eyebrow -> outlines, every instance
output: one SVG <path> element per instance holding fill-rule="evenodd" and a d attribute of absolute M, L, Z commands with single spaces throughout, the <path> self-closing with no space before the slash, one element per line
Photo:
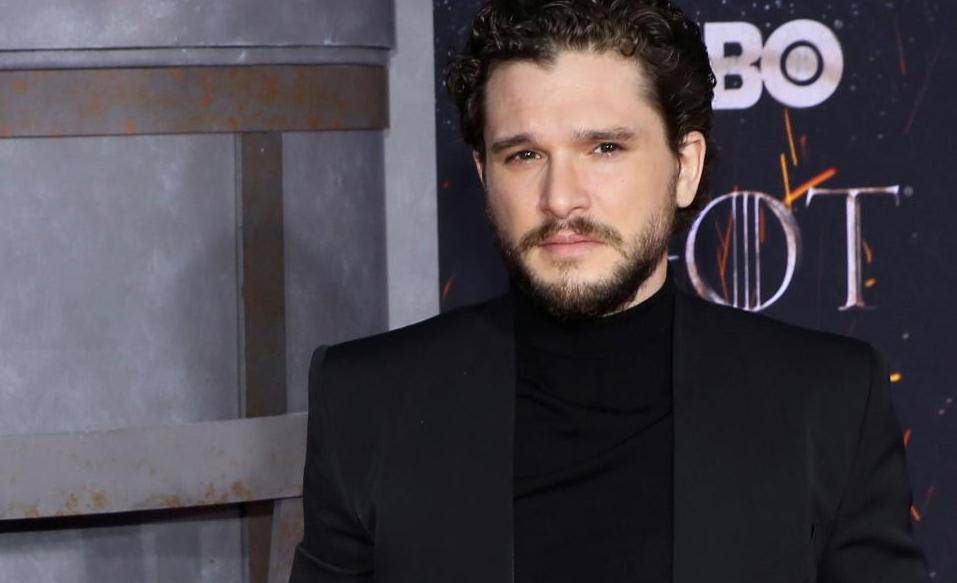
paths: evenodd
<path fill-rule="evenodd" d="M 629 128 L 623 127 L 613 127 L 615 128 L 584 130 L 578 130 L 574 132 L 573 137 L 576 142 L 616 141 L 629 141 L 635 137 L 635 132 Z"/>
<path fill-rule="evenodd" d="M 500 139 L 492 143 L 489 149 L 492 154 L 497 154 L 503 151 L 522 144 L 529 143 L 533 141 L 531 134 L 525 133 L 520 133 Z"/>
<path fill-rule="evenodd" d="M 604 141 L 631 141 L 635 136 L 635 131 L 626 127 L 614 127 L 612 128 L 588 129 L 580 129 L 573 132 L 573 141 L 581 143 Z M 533 135 L 528 133 L 521 133 L 505 137 L 492 143 L 489 148 L 493 155 L 516 146 L 534 142 Z"/>

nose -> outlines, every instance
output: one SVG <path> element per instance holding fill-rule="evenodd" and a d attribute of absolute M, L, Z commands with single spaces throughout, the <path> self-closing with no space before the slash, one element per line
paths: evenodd
<path fill-rule="evenodd" d="M 539 206 L 541 211 L 558 219 L 567 219 L 577 212 L 587 210 L 590 203 L 590 199 L 576 167 L 572 160 L 553 157 L 549 162 Z"/>

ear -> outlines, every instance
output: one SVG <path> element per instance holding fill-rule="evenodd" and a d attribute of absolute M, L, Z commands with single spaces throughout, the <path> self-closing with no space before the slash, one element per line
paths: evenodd
<path fill-rule="evenodd" d="M 685 208 L 693 203 L 702 175 L 703 166 L 707 147 L 704 135 L 698 131 L 692 131 L 685 135 L 678 154 L 679 170 L 676 186 L 676 203 L 678 207 Z"/>
<path fill-rule="evenodd" d="M 473 150 L 472 155 L 478 177 L 484 189 L 485 186 L 485 163 L 484 156 L 477 150 Z"/>

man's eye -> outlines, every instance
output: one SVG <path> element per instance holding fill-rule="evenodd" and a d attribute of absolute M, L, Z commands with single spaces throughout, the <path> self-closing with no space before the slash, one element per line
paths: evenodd
<path fill-rule="evenodd" d="M 506 159 L 506 163 L 514 160 L 521 161 L 526 161 L 536 159 L 534 158 L 538 155 L 534 152 L 529 150 L 524 150 L 511 155 Z"/>
<path fill-rule="evenodd" d="M 600 154 L 610 154 L 622 149 L 619 145 L 615 143 L 606 143 L 608 142 L 599 144 L 595 149 L 594 152 Z"/>

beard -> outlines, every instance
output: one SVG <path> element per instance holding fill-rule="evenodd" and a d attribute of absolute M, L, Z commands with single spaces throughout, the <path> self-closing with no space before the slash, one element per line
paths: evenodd
<path fill-rule="evenodd" d="M 675 186 L 673 182 L 667 204 L 648 220 L 630 241 L 626 241 L 616 229 L 583 216 L 567 220 L 550 219 L 521 237 L 518 243 L 513 243 L 495 219 L 487 203 L 486 212 L 497 235 L 498 245 L 511 281 L 531 301 L 554 318 L 563 322 L 573 322 L 591 319 L 615 313 L 627 307 L 635 297 L 641 286 L 652 274 L 667 250 L 676 212 L 674 192 Z M 596 239 L 618 251 L 621 257 L 608 274 L 595 282 L 577 281 L 573 278 L 578 265 L 574 259 L 553 262 L 560 273 L 555 281 L 544 281 L 531 270 L 524 258 L 525 254 L 552 236 L 563 232 L 571 232 Z"/>

